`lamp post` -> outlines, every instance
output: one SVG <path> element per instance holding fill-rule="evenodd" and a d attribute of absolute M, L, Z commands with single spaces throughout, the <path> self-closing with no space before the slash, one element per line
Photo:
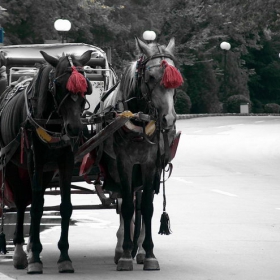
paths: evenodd
<path fill-rule="evenodd" d="M 71 28 L 71 22 L 69 20 L 65 19 L 57 19 L 54 23 L 54 28 L 61 34 L 62 38 L 62 43 L 64 43 L 64 36 L 66 32 L 68 32 Z"/>
<path fill-rule="evenodd" d="M 223 89 L 224 91 L 223 98 L 226 98 L 227 96 L 227 53 L 230 49 L 231 47 L 230 43 L 226 42 L 222 42 L 220 45 L 220 47 L 224 52 L 224 76 Z"/>
<path fill-rule="evenodd" d="M 143 33 L 143 38 L 148 44 L 153 42 L 156 38 L 156 33 L 154 31 L 150 31 L 148 30 Z"/>

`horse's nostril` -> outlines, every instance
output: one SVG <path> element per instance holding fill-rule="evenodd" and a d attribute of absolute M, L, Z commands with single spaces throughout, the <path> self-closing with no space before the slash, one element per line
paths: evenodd
<path fill-rule="evenodd" d="M 168 115 L 164 115 L 162 119 L 162 126 L 164 129 L 168 129 L 172 127 L 173 127 L 174 124 L 176 120 L 177 119 L 172 116 L 174 115 L 169 114 Z"/>

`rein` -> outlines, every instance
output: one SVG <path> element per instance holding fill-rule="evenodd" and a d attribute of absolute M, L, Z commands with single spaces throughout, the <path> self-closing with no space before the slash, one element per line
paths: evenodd
<path fill-rule="evenodd" d="M 47 130 L 44 128 L 33 118 L 31 113 L 29 109 L 28 99 L 27 96 L 30 90 L 31 89 L 26 88 L 24 91 L 25 103 L 27 118 L 31 124 L 35 127 L 37 134 L 42 141 L 47 144 L 52 148 L 56 148 L 69 145 L 70 143 L 70 138 L 65 134 L 54 132 Z M 48 120 L 45 120 L 46 125 Z"/>

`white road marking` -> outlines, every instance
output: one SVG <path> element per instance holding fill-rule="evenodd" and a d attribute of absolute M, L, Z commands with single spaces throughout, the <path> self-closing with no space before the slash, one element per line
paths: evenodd
<path fill-rule="evenodd" d="M 261 123 L 265 121 L 263 121 L 255 121 L 255 123 Z"/>
<path fill-rule="evenodd" d="M 173 179 L 174 179 L 181 182 L 188 184 L 192 184 L 193 182 L 192 181 L 188 181 L 182 178 L 178 177 L 174 177 Z"/>
<path fill-rule="evenodd" d="M 194 131 L 194 133 L 197 133 L 203 131 L 201 130 L 198 130 Z"/>
<path fill-rule="evenodd" d="M 219 126 L 217 127 L 213 127 L 216 128 L 220 128 L 218 129 L 222 128 L 225 128 L 229 126 Z"/>
<path fill-rule="evenodd" d="M 276 210 L 280 210 L 280 208 L 276 208 Z"/>
<path fill-rule="evenodd" d="M 234 197 L 237 197 L 237 195 L 231 193 L 218 190 L 214 189 L 211 190 L 211 191 L 221 194 Z"/>

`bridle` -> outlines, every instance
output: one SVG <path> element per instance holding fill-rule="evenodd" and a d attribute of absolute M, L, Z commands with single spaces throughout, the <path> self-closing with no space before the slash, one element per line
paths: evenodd
<path fill-rule="evenodd" d="M 147 57 L 145 57 L 145 55 L 140 56 L 140 57 L 137 62 L 136 69 L 136 73 L 137 85 L 140 90 L 137 97 L 139 101 L 139 99 L 143 99 L 147 102 L 148 106 L 149 115 L 155 120 L 159 119 L 158 118 L 158 114 L 157 110 L 153 104 L 151 97 L 154 90 L 160 83 L 162 81 L 157 81 L 151 89 L 147 81 L 145 79 L 145 72 L 155 67 L 161 67 L 161 63 L 146 67 L 147 63 L 152 60 L 157 58 L 161 58 L 162 62 L 165 58 L 168 58 L 175 62 L 175 57 L 170 54 L 162 53 L 158 45 L 157 45 L 159 52 L 151 56 Z"/>
<path fill-rule="evenodd" d="M 67 98 L 71 97 L 75 102 L 79 96 L 68 91 L 59 103 L 57 97 L 57 85 L 60 79 L 69 73 L 71 73 L 71 68 L 69 67 L 66 71 L 59 76 L 55 77 L 55 68 L 52 68 L 49 73 L 49 84 L 48 91 L 52 94 L 54 109 L 49 115 L 48 119 L 37 119 L 33 117 L 30 111 L 30 105 L 32 109 L 32 105 L 29 104 L 28 99 L 32 89 L 36 96 L 36 90 L 37 85 L 32 84 L 24 90 L 26 110 L 27 114 L 27 118 L 29 122 L 36 130 L 37 134 L 42 141 L 47 144 L 51 148 L 59 148 L 70 144 L 72 137 L 71 138 L 63 132 L 64 129 L 63 126 L 61 132 L 56 132 L 48 130 L 43 126 L 50 124 L 63 125 L 63 121 L 61 118 L 57 119 L 50 119 L 54 112 L 60 117 L 61 117 L 60 111 L 62 106 Z M 76 68 L 81 74 L 85 74 L 84 73 L 83 67 L 76 66 Z M 71 58 L 70 56 L 67 57 L 71 66 L 74 66 Z M 83 95 L 84 100 L 85 100 L 84 104 L 89 103 Z M 35 99 L 38 97 L 34 96 L 31 96 L 31 99 Z M 79 136 L 72 138 L 78 140 Z M 41 76 L 36 79 L 41 79 Z M 35 89 L 31 86 L 34 85 Z M 85 108 L 82 109 L 85 110 Z"/>
<path fill-rule="evenodd" d="M 59 83 L 59 79 L 72 72 L 71 68 L 74 66 L 72 59 L 70 55 L 68 55 L 67 58 L 69 62 L 71 67 L 70 67 L 68 67 L 66 71 L 57 77 L 55 77 L 55 72 L 56 70 L 54 68 L 50 71 L 49 76 L 49 92 L 52 94 L 54 103 L 54 112 L 61 116 L 60 111 L 61 107 L 65 101 L 69 96 L 75 101 L 77 100 L 78 96 L 73 94 L 69 91 L 67 93 L 59 103 L 57 101 L 57 97 L 56 99 L 57 93 L 57 84 Z M 81 66 L 76 66 L 77 71 L 83 75 L 83 77 L 85 72 L 83 67 Z M 86 105 L 87 104 L 88 104 L 88 108 L 83 107 L 83 111 L 89 109 L 90 105 L 87 99 L 83 97 Z"/>

